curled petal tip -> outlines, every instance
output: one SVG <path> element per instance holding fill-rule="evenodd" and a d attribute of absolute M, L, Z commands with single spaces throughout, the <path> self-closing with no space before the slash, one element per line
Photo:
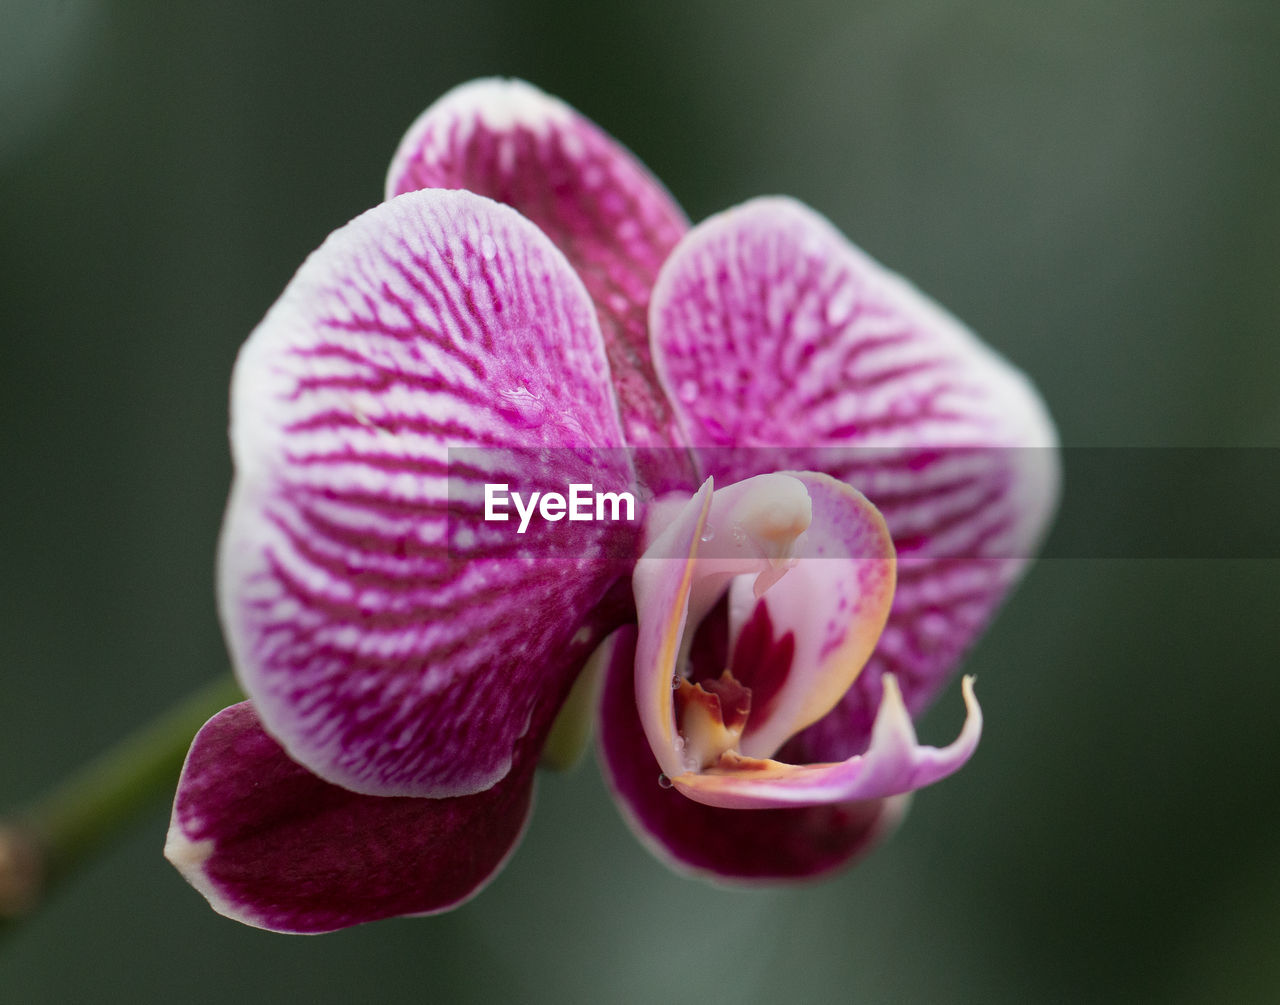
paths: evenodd
<path fill-rule="evenodd" d="M 955 741 L 943 748 L 919 745 L 897 681 L 892 675 L 884 676 L 882 698 L 868 750 L 842 762 L 812 765 L 791 765 L 772 760 L 736 757 L 728 758 L 716 769 L 700 773 L 689 772 L 672 779 L 675 787 L 690 798 L 708 805 L 737 809 L 810 806 L 854 800 L 878 799 L 904 794 L 937 782 L 964 766 L 974 751 L 981 736 L 982 718 L 970 677 L 966 677 L 962 686 L 967 712 L 966 721 Z"/>

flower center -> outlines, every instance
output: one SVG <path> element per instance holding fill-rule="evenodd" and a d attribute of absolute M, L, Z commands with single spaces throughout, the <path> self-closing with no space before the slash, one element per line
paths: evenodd
<path fill-rule="evenodd" d="M 828 714 L 847 692 L 874 650 L 889 614 L 896 577 L 893 545 L 882 516 L 859 492 L 825 474 L 777 471 L 715 489 L 710 478 L 687 501 L 672 497 L 654 502 L 646 517 L 644 553 L 637 562 L 632 582 L 638 616 L 633 680 L 640 723 L 664 777 L 677 787 L 697 786 L 690 779 L 734 776 L 780 766 L 772 759 L 790 738 Z"/>
<path fill-rule="evenodd" d="M 729 670 L 725 670 L 718 680 L 705 680 L 697 684 L 683 678 L 676 678 L 675 707 L 684 760 L 691 770 L 703 770 L 715 764 L 725 752 L 736 750 L 750 713 L 752 691 L 737 681 Z"/>
<path fill-rule="evenodd" d="M 749 655 L 735 652 L 732 661 L 723 657 L 728 647 L 719 644 L 730 637 L 729 622 L 754 624 L 769 617 L 760 598 L 796 564 L 799 539 L 812 523 L 811 501 L 803 485 L 790 477 L 774 475 L 759 477 L 721 491 L 714 499 L 698 553 L 698 569 L 690 592 L 689 629 L 682 640 L 680 670 L 673 682 L 677 745 L 687 769 L 701 771 L 716 764 L 724 754 L 737 751 L 752 708 L 754 680 L 740 681 L 732 671 L 741 654 L 748 674 L 756 667 Z M 776 688 L 777 681 L 769 681 L 760 697 L 767 702 Z M 728 594 L 737 579 L 751 583 L 749 593 L 744 585 Z M 718 654 L 707 661 L 707 636 L 714 637 L 709 650 Z M 706 673 L 725 666 L 718 679 Z"/>

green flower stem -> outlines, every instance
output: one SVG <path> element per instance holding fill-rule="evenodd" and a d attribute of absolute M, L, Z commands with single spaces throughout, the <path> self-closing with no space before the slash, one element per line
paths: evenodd
<path fill-rule="evenodd" d="M 205 721 L 221 709 L 244 699 L 234 680 L 229 674 L 205 686 L 104 753 L 40 797 L 0 821 L 0 919 L 16 917 L 33 909 L 53 885 L 99 849 L 114 832 L 163 793 L 172 792 L 192 738 Z"/>

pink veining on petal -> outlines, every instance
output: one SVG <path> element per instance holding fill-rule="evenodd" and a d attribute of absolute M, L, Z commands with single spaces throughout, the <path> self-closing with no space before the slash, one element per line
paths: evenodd
<path fill-rule="evenodd" d="M 688 227 L 686 218 L 664 188 L 633 155 L 571 107 L 522 81 L 491 78 L 466 83 L 445 95 L 423 113 L 405 135 L 391 164 L 386 189 L 388 196 L 423 188 L 463 188 L 509 204 L 538 225 L 567 256 L 594 299 L 618 392 L 627 442 L 635 448 L 683 445 L 668 402 L 658 386 L 651 359 L 646 312 L 659 267 Z M 646 456 L 655 470 L 648 472 L 655 491 L 693 487 L 692 468 L 680 452 L 660 451 Z"/>
<path fill-rule="evenodd" d="M 894 673 L 914 714 L 931 700 L 981 631 L 1037 544 L 1056 502 L 1058 479 L 1055 430 L 1030 383 L 928 298 L 854 247 L 822 217 L 792 200 L 766 197 L 745 204 L 700 223 L 675 249 L 660 273 L 651 304 L 655 367 L 706 473 L 730 481 L 768 470 L 803 468 L 829 472 L 861 490 L 884 515 L 898 551 L 898 587 L 890 620 L 872 661 L 838 707 L 789 745 L 788 760 L 841 760 L 865 748 L 880 701 L 880 676 Z"/>
<path fill-rule="evenodd" d="M 394 916 L 433 913 L 449 909 L 477 894 L 501 867 L 520 840 L 532 804 L 534 755 L 522 749 L 513 770 L 496 786 L 476 795 L 438 800 L 362 796 L 324 782 L 288 758 L 278 744 L 264 732 L 247 701 L 218 713 L 199 732 L 184 763 L 164 854 L 218 912 L 249 925 L 281 932 L 321 933 Z"/>
<path fill-rule="evenodd" d="M 847 865 L 876 847 L 897 825 L 906 810 L 910 796 L 812 806 L 739 811 L 696 803 L 660 780 L 661 773 L 637 714 L 633 676 L 635 628 L 620 628 L 612 658 L 605 670 L 597 743 L 604 775 L 628 824 L 655 855 L 675 869 L 712 879 L 751 883 L 781 882 L 822 876 Z"/>
<path fill-rule="evenodd" d="M 370 211 L 333 235 L 305 264 L 242 350 L 233 379 L 231 435 L 236 475 L 219 551 L 219 604 L 237 672 L 266 727 L 296 759 L 329 782 L 374 795 L 458 796 L 485 789 L 505 776 L 520 738 L 544 733 L 574 675 L 607 626 L 585 621 L 619 571 L 605 559 L 627 527 L 606 523 L 536 524 L 524 538 L 483 518 L 483 482 L 530 491 L 589 481 L 601 490 L 623 490 L 632 482 L 594 310 L 582 284 L 545 235 L 511 209 L 470 193 L 433 191 L 405 195 Z M 450 448 L 469 447 L 466 463 L 450 463 Z"/>

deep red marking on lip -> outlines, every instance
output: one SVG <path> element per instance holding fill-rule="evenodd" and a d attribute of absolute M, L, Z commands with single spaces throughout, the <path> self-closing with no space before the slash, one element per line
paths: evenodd
<path fill-rule="evenodd" d="M 761 600 L 756 603 L 752 614 L 740 631 L 732 656 L 731 664 L 734 677 L 750 690 L 754 724 L 759 724 L 767 721 L 772 713 L 776 700 L 790 673 L 794 659 L 795 645 L 794 635 L 790 630 L 777 639 L 766 604 Z M 747 723 L 747 733 L 751 732 L 752 722 Z"/>
<path fill-rule="evenodd" d="M 717 677 L 721 672 L 729 667 L 728 624 L 728 596 L 722 596 L 703 620 L 693 628 L 694 634 L 690 649 L 690 677 L 696 683 Z"/>

